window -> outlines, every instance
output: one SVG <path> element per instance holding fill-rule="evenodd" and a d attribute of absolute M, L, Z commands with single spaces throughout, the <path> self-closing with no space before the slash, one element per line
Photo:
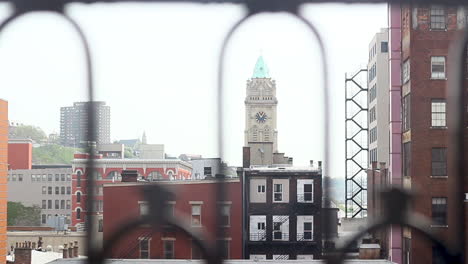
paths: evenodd
<path fill-rule="evenodd" d="M 275 203 L 276 202 L 278 202 L 283 200 L 283 185 L 281 184 L 274 184 L 274 191 L 273 195 Z"/>
<path fill-rule="evenodd" d="M 257 192 L 260 193 L 265 193 L 265 185 L 258 185 L 257 188 Z"/>
<path fill-rule="evenodd" d="M 431 79 L 445 79 L 445 57 L 441 56 L 435 56 L 431 57 Z"/>
<path fill-rule="evenodd" d="M 46 200 L 42 200 L 42 207 L 41 208 L 43 209 L 47 209 L 47 204 Z"/>
<path fill-rule="evenodd" d="M 12 181 L 16 181 L 17 177 L 16 173 L 15 175 L 14 173 L 12 176 Z"/>
<path fill-rule="evenodd" d="M 47 190 L 46 186 L 42 186 L 42 194 L 47 194 Z"/>
<path fill-rule="evenodd" d="M 273 240 L 282 240 L 283 236 L 282 234 L 281 227 L 282 223 L 280 222 L 274 222 L 273 225 Z"/>
<path fill-rule="evenodd" d="M 443 197 L 438 197 L 436 198 L 432 198 L 432 221 L 433 225 L 439 226 L 443 226 L 447 225 L 447 198 Z"/>
<path fill-rule="evenodd" d="M 411 174 L 411 142 L 408 142 L 403 144 L 403 176 L 410 176 Z"/>
<path fill-rule="evenodd" d="M 303 240 L 312 240 L 312 222 L 304 222 L 303 225 Z"/>
<path fill-rule="evenodd" d="M 384 41 L 382 41 L 381 44 L 381 52 L 383 53 L 387 53 L 388 51 L 388 42 Z"/>
<path fill-rule="evenodd" d="M 66 200 L 66 209 L 70 209 L 71 207 L 71 201 L 70 200 Z"/>
<path fill-rule="evenodd" d="M 369 139 L 370 143 L 377 141 L 377 127 L 373 127 L 375 128 L 370 129 L 369 134 Z"/>
<path fill-rule="evenodd" d="M 60 177 L 61 175 L 61 181 L 65 181 L 65 174 L 61 174 Z"/>
<path fill-rule="evenodd" d="M 31 181 L 35 181 L 36 179 L 36 175 L 35 174 L 31 174 Z"/>
<path fill-rule="evenodd" d="M 41 217 L 41 222 L 42 224 L 46 224 L 46 214 L 42 214 Z"/>
<path fill-rule="evenodd" d="M 69 174 L 66 175 L 67 181 L 71 181 L 71 175 Z"/>
<path fill-rule="evenodd" d="M 149 212 L 149 204 L 147 202 L 142 201 L 138 202 L 139 204 L 139 208 L 140 216 L 147 216 Z"/>
<path fill-rule="evenodd" d="M 149 247 L 150 241 L 148 238 L 142 238 L 144 239 L 140 239 L 139 243 L 140 255 L 140 259 L 149 259 L 150 257 Z"/>
<path fill-rule="evenodd" d="M 57 181 L 58 183 L 59 179 L 59 174 L 55 174 L 55 181 Z"/>
<path fill-rule="evenodd" d="M 164 258 L 167 259 L 173 259 L 174 257 L 174 241 L 172 240 L 165 240 L 163 241 L 164 243 L 163 247 L 164 251 Z"/>
<path fill-rule="evenodd" d="M 407 131 L 410 130 L 411 125 L 410 110 L 410 103 L 411 103 L 410 99 L 410 95 L 408 94 L 403 98 L 402 107 L 402 115 L 403 127 L 403 131 Z"/>
<path fill-rule="evenodd" d="M 432 249 L 432 264 L 446 264 L 447 262 L 445 259 L 442 250 L 444 250 L 436 246 L 433 246 Z"/>
<path fill-rule="evenodd" d="M 222 251 L 221 254 L 222 259 L 229 259 L 229 244 L 230 246 L 229 240 L 218 240 L 218 244 L 219 242 L 221 245 L 220 247 Z"/>
<path fill-rule="evenodd" d="M 266 227 L 264 222 L 261 222 L 257 223 L 257 229 L 260 230 L 265 230 L 265 226 Z"/>
<path fill-rule="evenodd" d="M 369 95 L 369 103 L 373 101 L 373 99 L 374 101 L 377 95 L 376 84 L 375 84 L 370 88 Z"/>
<path fill-rule="evenodd" d="M 51 182 L 53 179 L 52 174 L 48 174 L 47 177 L 47 181 Z"/>
<path fill-rule="evenodd" d="M 201 252 L 199 248 L 195 242 L 192 242 L 191 257 L 193 259 L 201 259 L 202 257 L 202 256 Z"/>
<path fill-rule="evenodd" d="M 369 121 L 372 122 L 376 120 L 376 111 L 375 106 L 373 107 L 369 110 Z"/>
<path fill-rule="evenodd" d="M 65 193 L 65 187 L 63 187 L 65 186 L 61 187 L 61 194 L 64 195 Z"/>
<path fill-rule="evenodd" d="M 18 174 L 18 181 L 23 181 L 23 174 Z"/>
<path fill-rule="evenodd" d="M 191 220 L 192 226 L 201 226 L 201 205 L 199 204 L 195 205 L 192 205 L 192 218 Z"/>
<path fill-rule="evenodd" d="M 77 173 L 77 187 L 81 187 L 81 178 L 82 174 L 79 170 Z"/>
<path fill-rule="evenodd" d="M 445 8 L 442 6 L 431 6 L 430 15 L 430 29 L 433 30 L 445 30 L 446 28 L 446 21 Z"/>
<path fill-rule="evenodd" d="M 368 72 L 368 81 L 371 82 L 376 76 L 376 64 L 374 63 L 368 70 L 369 74 Z"/>
<path fill-rule="evenodd" d="M 58 195 L 60 194 L 60 188 L 59 187 L 55 187 L 55 194 Z"/>
<path fill-rule="evenodd" d="M 59 202 L 59 200 L 55 200 L 55 209 L 60 209 Z"/>
<path fill-rule="evenodd" d="M 71 187 L 66 187 L 66 194 L 71 194 Z"/>
<path fill-rule="evenodd" d="M 50 185 L 48 188 L 48 194 L 51 195 L 52 195 L 52 188 Z"/>
<path fill-rule="evenodd" d="M 65 200 L 61 200 L 60 203 L 60 209 L 65 209 Z"/>
<path fill-rule="evenodd" d="M 441 99 L 433 99 L 431 102 L 431 127 L 446 127 L 446 104 L 445 100 Z"/>
<path fill-rule="evenodd" d="M 402 78 L 403 84 L 407 83 L 410 79 L 410 59 L 408 59 L 403 63 L 402 68 Z"/>
<path fill-rule="evenodd" d="M 313 199 L 313 185 L 311 184 L 304 184 L 304 201 L 309 202 L 307 201 L 312 201 Z"/>
<path fill-rule="evenodd" d="M 221 219 L 221 226 L 230 226 L 230 212 L 231 206 L 229 205 L 220 205 Z"/>
<path fill-rule="evenodd" d="M 77 219 L 81 219 L 81 210 L 82 209 L 78 208 L 76 210 L 76 217 Z"/>
<path fill-rule="evenodd" d="M 52 200 L 48 200 L 47 202 L 48 204 L 48 208 L 46 209 L 52 209 Z"/>
<path fill-rule="evenodd" d="M 432 167 L 431 165 L 432 170 L 431 175 L 434 176 L 447 176 L 447 153 L 446 148 L 432 148 L 431 155 L 432 159 L 431 157 Z"/>
<path fill-rule="evenodd" d="M 204 175 L 207 176 L 211 176 L 212 174 L 212 167 L 204 167 Z"/>
<path fill-rule="evenodd" d="M 76 199 L 77 203 L 80 203 L 81 201 L 81 193 L 79 192 L 75 195 L 77 196 Z"/>

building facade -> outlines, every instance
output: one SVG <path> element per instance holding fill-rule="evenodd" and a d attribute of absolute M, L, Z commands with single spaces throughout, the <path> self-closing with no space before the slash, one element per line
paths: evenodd
<path fill-rule="evenodd" d="M 388 33 L 388 29 L 382 29 L 381 32 L 377 33 L 369 44 L 368 80 L 368 118 L 369 140 L 368 144 L 369 148 L 369 165 L 373 162 L 382 162 L 389 163 L 389 98 L 388 94 L 389 88 L 389 79 L 388 62 L 389 56 Z"/>
<path fill-rule="evenodd" d="M 11 170 L 23 169 L 28 170 L 32 168 L 32 147 L 33 141 L 30 139 L 8 139 L 8 169 Z"/>
<path fill-rule="evenodd" d="M 4 100 L 0 99 L 0 193 L 2 194 L 0 200 L 0 262 L 6 263 L 6 256 L 8 251 L 7 238 L 7 197 L 8 189 L 7 181 L 8 159 L 8 129 L 9 125 L 8 116 L 8 102 Z"/>
<path fill-rule="evenodd" d="M 75 102 L 73 106 L 65 107 L 61 107 L 60 124 L 60 136 L 61 144 L 67 146 L 76 147 L 80 146 L 88 141 L 87 137 L 88 129 L 88 116 L 89 102 Z M 93 102 L 91 108 L 95 115 L 96 140 L 98 144 L 106 144 L 110 143 L 110 106 L 107 106 L 105 102 Z"/>
<path fill-rule="evenodd" d="M 277 260 L 296 259 L 308 259 L 321 258 L 322 248 L 321 214 L 322 204 L 322 180 L 321 169 L 292 167 L 280 168 L 255 167 L 244 169 L 243 184 L 244 204 L 245 240 L 245 258 L 254 259 L 273 259 Z"/>
<path fill-rule="evenodd" d="M 242 202 L 241 189 L 239 180 L 225 180 L 225 200 L 221 201 L 214 199 L 216 194 L 217 182 L 212 180 L 194 180 L 192 181 L 163 181 L 158 183 L 174 194 L 172 201 L 166 201 L 168 213 L 177 218 L 186 221 L 192 232 L 201 232 L 207 240 L 203 243 L 217 243 L 222 246 L 225 259 L 242 259 Z M 113 247 L 110 254 L 111 258 L 128 259 L 141 258 L 176 259 L 199 259 L 203 258 L 197 246 L 193 243 L 193 239 L 178 229 L 164 225 L 162 231 L 154 232 L 148 227 L 142 227 L 135 230 L 130 233 Z M 104 240 L 108 239 L 112 234 L 121 228 L 123 224 L 136 219 L 147 213 L 148 205 L 142 195 L 142 188 L 149 183 L 135 182 L 123 182 L 112 184 L 104 184 L 104 201 L 106 209 L 104 213 Z M 216 215 L 217 209 L 221 210 L 222 216 L 221 226 L 216 225 Z M 222 228 L 225 237 L 216 237 L 217 228 Z"/>
<path fill-rule="evenodd" d="M 71 223 L 71 201 L 72 183 L 71 178 L 72 170 L 70 165 L 68 168 L 53 168 L 41 169 L 19 170 L 8 170 L 8 201 L 15 202 L 19 202 L 26 206 L 38 206 L 41 210 L 40 220 L 42 226 L 49 226 L 54 222 L 53 219 L 57 216 L 64 216 L 66 225 Z"/>
<path fill-rule="evenodd" d="M 278 101 L 276 97 L 276 82 L 270 77 L 269 70 L 262 56 L 260 56 L 256 63 L 252 77 L 247 83 L 245 103 L 245 128 L 244 133 L 245 141 L 244 146 L 249 147 L 251 152 L 250 157 L 251 165 L 292 164 L 292 158 L 285 157 L 283 153 L 278 153 L 277 132 L 277 109 Z"/>
<path fill-rule="evenodd" d="M 87 214 L 94 214 L 99 216 L 100 223 L 102 223 L 103 203 L 103 184 L 117 182 L 121 180 L 121 174 L 123 170 L 135 170 L 138 174 L 138 180 L 143 181 L 182 180 L 186 180 L 190 179 L 192 168 L 190 163 L 176 159 L 104 159 L 101 154 L 95 155 L 95 162 L 96 170 L 93 174 L 87 168 L 87 164 L 90 154 L 75 154 L 72 163 L 73 172 L 72 177 L 72 225 L 80 229 L 85 228 L 85 219 Z M 92 175 L 95 180 L 95 199 L 92 211 L 86 208 L 87 195 L 86 180 Z"/>

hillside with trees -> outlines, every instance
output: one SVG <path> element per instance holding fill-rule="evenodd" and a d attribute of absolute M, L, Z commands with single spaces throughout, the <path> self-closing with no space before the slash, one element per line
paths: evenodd
<path fill-rule="evenodd" d="M 53 144 L 49 144 L 51 145 L 46 145 L 38 147 L 33 148 L 32 158 L 33 160 L 33 164 L 41 165 L 54 164 L 71 164 L 72 159 L 75 152 L 81 150 L 70 147 L 66 147 L 59 145 Z"/>
<path fill-rule="evenodd" d="M 25 206 L 19 202 L 8 202 L 7 209 L 7 226 L 40 226 L 40 219 L 41 209 L 37 206 Z"/>

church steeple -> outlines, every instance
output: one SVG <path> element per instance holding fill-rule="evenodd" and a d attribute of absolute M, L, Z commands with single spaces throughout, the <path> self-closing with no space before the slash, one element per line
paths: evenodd
<path fill-rule="evenodd" d="M 262 56 L 259 56 L 256 63 L 252 77 L 253 78 L 270 78 L 268 68 Z"/>
<path fill-rule="evenodd" d="M 145 131 L 144 130 L 142 137 L 142 144 L 147 144 L 147 139 Z"/>

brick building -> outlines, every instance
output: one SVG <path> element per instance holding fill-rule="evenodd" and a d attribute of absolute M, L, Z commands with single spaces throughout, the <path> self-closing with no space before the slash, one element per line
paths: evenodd
<path fill-rule="evenodd" d="M 7 181 L 8 159 L 8 102 L 4 100 L 0 99 L 0 191 L 1 195 L 0 202 L 0 262 L 4 263 L 6 262 L 7 248 L 7 232 L 6 228 L 7 224 Z"/>
<path fill-rule="evenodd" d="M 176 159 L 118 159 L 112 158 L 104 159 L 100 153 L 95 156 L 95 162 L 96 170 L 93 174 L 95 180 L 95 199 L 93 207 L 93 214 L 99 215 L 102 220 L 103 204 L 103 184 L 120 181 L 122 170 L 134 170 L 138 172 L 138 179 L 142 181 L 177 180 L 185 180 L 190 178 L 192 166 L 187 162 Z M 72 163 L 72 225 L 84 229 L 85 217 L 88 212 L 86 205 L 87 196 L 86 181 L 90 173 L 87 169 L 87 162 L 90 154 L 75 154 Z"/>
<path fill-rule="evenodd" d="M 33 141 L 30 139 L 8 139 L 8 170 L 17 170 L 19 169 L 28 170 L 32 168 L 32 145 Z"/>
<path fill-rule="evenodd" d="M 244 169 L 243 183 L 244 203 L 244 216 L 246 237 L 245 242 L 245 257 L 252 259 L 273 259 L 277 260 L 296 259 L 308 259 L 321 258 L 322 246 L 321 212 L 322 206 L 322 181 L 321 168 L 283 167 L 270 168 L 264 167 L 251 167 Z"/>
<path fill-rule="evenodd" d="M 236 259 L 242 259 L 242 200 L 240 182 L 236 180 L 226 180 L 225 185 L 226 192 L 224 201 L 216 201 L 216 181 L 210 180 L 170 181 L 162 181 L 158 183 L 175 194 L 172 201 L 167 201 L 168 211 L 176 217 L 187 221 L 194 231 L 201 231 L 210 242 L 216 241 L 222 245 L 225 253 L 225 258 Z M 149 227 L 141 227 L 131 233 L 113 247 L 110 254 L 110 258 L 164 258 L 187 259 L 198 259 L 202 258 L 198 249 L 192 242 L 192 238 L 172 227 L 164 227 L 161 232 L 153 232 Z M 139 182 L 122 182 L 113 184 L 104 184 L 104 202 L 105 206 L 104 217 L 104 240 L 107 239 L 125 223 L 139 217 L 147 212 L 147 205 L 142 195 L 142 188 L 149 183 Z M 222 213 L 222 226 L 225 236 L 221 238 L 215 236 L 217 228 L 215 221 L 217 207 Z"/>

